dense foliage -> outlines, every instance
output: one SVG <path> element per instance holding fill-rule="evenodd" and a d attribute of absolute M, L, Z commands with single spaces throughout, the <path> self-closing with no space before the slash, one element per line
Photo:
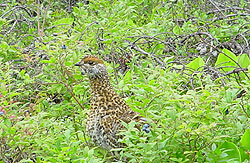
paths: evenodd
<path fill-rule="evenodd" d="M 239 1 L 207 1 L 197 0 L 193 1 L 183 0 L 169 1 L 127 0 L 71 1 L 55 1 L 51 0 L 39 1 L 28 0 L 24 1 L 0 1 L 0 146 L 0 162 L 102 162 L 111 161 L 110 153 L 94 146 L 85 133 L 85 118 L 88 111 L 90 97 L 88 80 L 74 65 L 85 54 L 92 54 L 100 56 L 105 60 L 115 90 L 123 97 L 131 108 L 147 118 L 151 126 L 150 133 L 139 132 L 135 127 L 135 122 L 124 124 L 125 128 L 121 133 L 125 137 L 120 141 L 128 145 L 120 152 L 120 157 L 131 162 L 250 162 L 250 83 L 249 76 L 250 34 L 249 29 L 250 11 L 249 2 L 243 0 Z"/>

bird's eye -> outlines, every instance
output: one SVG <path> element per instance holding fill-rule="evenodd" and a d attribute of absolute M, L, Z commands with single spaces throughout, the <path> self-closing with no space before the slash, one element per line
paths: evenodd
<path fill-rule="evenodd" d="M 94 62 L 92 61 L 88 61 L 89 66 L 90 65 L 93 65 Z"/>

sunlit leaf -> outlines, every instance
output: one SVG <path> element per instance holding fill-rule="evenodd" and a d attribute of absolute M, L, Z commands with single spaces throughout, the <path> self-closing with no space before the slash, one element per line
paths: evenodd
<path fill-rule="evenodd" d="M 241 142 L 240 140 L 241 144 L 241 145 L 245 146 L 249 151 L 250 149 L 250 129 L 247 129 L 241 138 Z"/>
<path fill-rule="evenodd" d="M 200 57 L 196 58 L 196 59 L 192 61 L 188 64 L 186 66 L 194 70 L 196 70 L 201 67 L 205 65 L 205 64 L 204 60 Z M 201 70 L 204 68 L 200 69 Z"/>
<path fill-rule="evenodd" d="M 225 153 L 228 155 L 223 159 L 227 160 L 230 160 L 237 161 L 241 162 L 241 156 L 238 148 L 234 143 L 230 142 L 226 142 L 228 141 L 224 142 L 219 148 L 220 149 Z"/>
<path fill-rule="evenodd" d="M 220 53 L 215 64 L 216 67 L 224 67 L 223 70 L 226 71 L 231 71 L 238 65 L 233 61 L 237 61 L 237 58 L 235 54 L 230 51 L 226 49 L 221 50 L 224 52 L 222 53 Z"/>

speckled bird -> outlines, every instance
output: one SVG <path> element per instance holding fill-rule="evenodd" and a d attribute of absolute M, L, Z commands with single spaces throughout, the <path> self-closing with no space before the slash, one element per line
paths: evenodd
<path fill-rule="evenodd" d="M 122 146 L 122 144 L 118 142 L 119 136 L 116 134 L 123 128 L 122 121 L 128 123 L 133 120 L 142 122 L 145 121 L 145 118 L 140 117 L 138 113 L 133 111 L 125 102 L 114 90 L 110 83 L 110 79 L 105 65 L 103 61 L 97 57 L 92 55 L 88 55 L 79 62 L 74 65 L 79 66 L 82 74 L 86 74 L 89 78 L 91 90 L 91 101 L 90 105 L 91 107 L 87 117 L 86 124 L 86 130 L 89 136 L 94 143 L 98 145 L 107 150 L 110 150 L 114 148 L 118 148 Z"/>

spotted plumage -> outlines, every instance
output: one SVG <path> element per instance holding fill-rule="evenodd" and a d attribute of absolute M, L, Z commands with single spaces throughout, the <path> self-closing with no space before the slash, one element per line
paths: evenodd
<path fill-rule="evenodd" d="M 98 145 L 105 149 L 109 150 L 113 148 L 118 148 L 122 146 L 122 144 L 118 142 L 119 137 L 118 137 L 117 133 L 123 128 L 122 121 L 127 123 L 133 120 L 138 121 L 142 121 L 145 119 L 140 117 L 137 113 L 130 109 L 130 108 L 125 102 L 114 90 L 110 83 L 110 79 L 105 65 L 102 60 L 95 56 L 90 55 L 85 57 L 79 62 L 75 65 L 80 67 L 82 74 L 88 75 L 90 83 L 91 91 L 91 107 L 87 117 L 86 125 L 86 129 L 88 134 L 93 142 Z"/>

